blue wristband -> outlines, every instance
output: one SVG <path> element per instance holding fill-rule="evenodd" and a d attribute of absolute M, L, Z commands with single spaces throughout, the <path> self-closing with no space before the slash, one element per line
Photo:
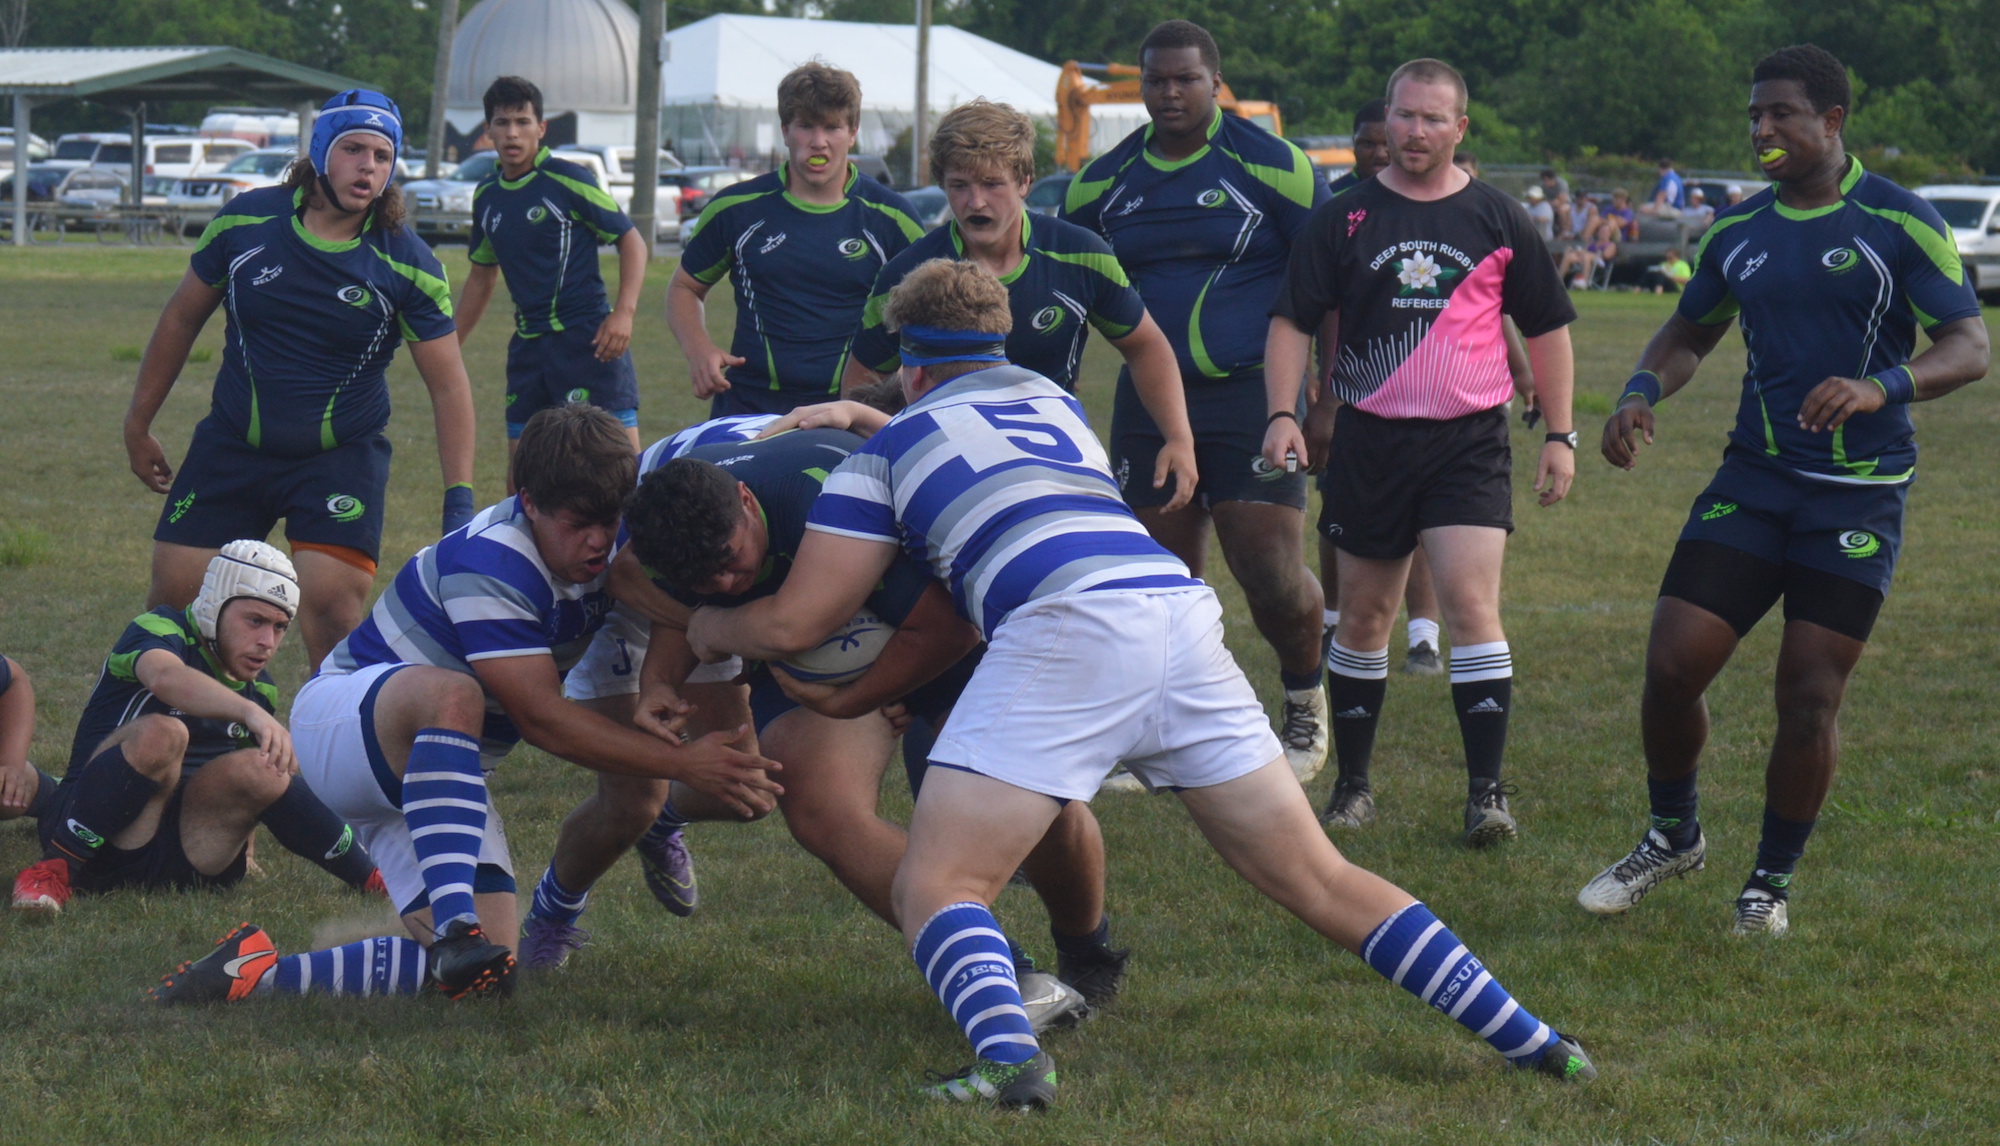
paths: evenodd
<path fill-rule="evenodd" d="M 1662 398 L 1661 387 L 1657 376 L 1654 372 L 1641 370 L 1637 372 L 1629 379 L 1619 400 L 1621 404 L 1624 398 L 1636 394 L 1644 397 L 1649 406 L 1656 406 Z"/>
<path fill-rule="evenodd" d="M 1909 404 L 1915 400 L 1915 389 L 1913 373 L 1906 364 L 1868 377 L 1883 389 L 1888 404 Z"/>
<path fill-rule="evenodd" d="M 476 512 L 474 493 L 469 485 L 461 483 L 447 488 L 444 493 L 441 519 L 441 535 L 450 534 L 470 521 Z"/>

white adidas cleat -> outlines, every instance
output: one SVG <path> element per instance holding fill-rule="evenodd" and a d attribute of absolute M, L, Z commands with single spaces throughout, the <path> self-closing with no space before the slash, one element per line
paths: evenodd
<path fill-rule="evenodd" d="M 1787 902 L 1760 888 L 1746 888 L 1735 902 L 1732 934 L 1739 936 L 1765 935 L 1774 939 L 1788 934 L 1789 926 Z"/>
<path fill-rule="evenodd" d="M 1329 750 L 1329 708 L 1325 690 L 1316 687 L 1308 690 L 1286 690 L 1281 726 L 1279 733 L 1288 763 L 1302 785 L 1310 781 L 1323 769 Z"/>
<path fill-rule="evenodd" d="M 1577 902 L 1584 910 L 1596 914 L 1617 914 L 1629 910 L 1660 883 L 1669 878 L 1682 877 L 1705 868 L 1706 838 L 1700 834 L 1690 848 L 1676 853 L 1657 829 L 1650 829 L 1642 841 L 1624 858 L 1598 874 L 1578 893 Z"/>

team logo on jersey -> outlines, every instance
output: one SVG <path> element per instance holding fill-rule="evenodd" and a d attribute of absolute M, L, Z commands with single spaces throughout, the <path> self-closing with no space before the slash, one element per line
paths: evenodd
<path fill-rule="evenodd" d="M 1112 217 L 1117 217 L 1128 215 L 1136 210 L 1143 204 L 1143 195 L 1131 198 L 1119 209 L 1112 213 Z"/>
<path fill-rule="evenodd" d="M 1840 534 L 1836 541 L 1844 555 L 1851 559 L 1864 559 L 1875 556 L 1881 550 L 1881 539 L 1870 532 L 1858 530 L 1850 530 Z"/>
<path fill-rule="evenodd" d="M 82 842 L 93 849 L 102 846 L 104 839 L 73 818 L 67 818 L 66 827 Z"/>
<path fill-rule="evenodd" d="M 1352 238 L 1367 216 L 1367 210 L 1363 208 L 1348 213 L 1347 222 L 1346 237 Z"/>
<path fill-rule="evenodd" d="M 345 855 L 351 848 L 353 841 L 353 830 L 351 825 L 343 825 L 343 831 L 340 837 L 326 853 L 323 858 L 330 861 Z"/>
<path fill-rule="evenodd" d="M 1250 468 L 1253 475 L 1258 481 L 1269 482 L 1276 481 L 1284 476 L 1284 471 L 1275 466 L 1260 453 L 1251 459 Z"/>
<path fill-rule="evenodd" d="M 1030 324 L 1035 331 L 1042 333 L 1049 333 L 1059 328 L 1064 319 L 1066 312 L 1061 306 L 1051 305 L 1041 309 L 1032 316 Z"/>
<path fill-rule="evenodd" d="M 787 233 L 782 231 L 764 241 L 759 249 L 759 253 L 770 253 L 783 243 L 787 237 Z"/>
<path fill-rule="evenodd" d="M 1130 459 L 1121 457 L 1114 476 L 1117 486 L 1121 491 L 1125 489 L 1129 482 L 1131 471 Z"/>
<path fill-rule="evenodd" d="M 1719 501 L 1711 506 L 1708 510 L 1702 513 L 1701 520 L 1706 521 L 1711 521 L 1719 519 L 1735 512 L 1739 507 L 1738 503 Z"/>
<path fill-rule="evenodd" d="M 1738 276 L 1738 282 L 1746 280 L 1759 269 L 1768 260 L 1768 251 L 1763 251 L 1747 261 Z"/>
<path fill-rule="evenodd" d="M 525 214 L 526 221 L 531 225 L 537 224 L 547 217 L 548 211 L 545 206 L 537 204 L 528 208 Z"/>
<path fill-rule="evenodd" d="M 177 523 L 189 510 L 195 502 L 197 494 L 191 490 L 185 497 L 174 502 L 172 511 L 168 518 L 169 523 Z"/>
<path fill-rule="evenodd" d="M 1220 188 L 1212 188 L 1200 194 L 1196 201 L 1199 206 L 1209 208 L 1220 206 L 1227 198 L 1226 193 Z"/>
<path fill-rule="evenodd" d="M 226 729 L 227 736 L 233 741 L 242 741 L 249 738 L 249 731 L 243 723 L 231 722 Z"/>
<path fill-rule="evenodd" d="M 566 401 L 572 403 L 583 403 L 588 401 L 590 392 L 587 388 L 578 387 L 570 390 L 566 395 Z"/>
<path fill-rule="evenodd" d="M 1397 277 L 1403 288 L 1401 293 L 1406 296 L 1420 294 L 1438 295 L 1441 287 L 1465 272 L 1457 268 L 1441 266 L 1428 252 L 1419 251 L 1397 262 Z"/>
<path fill-rule="evenodd" d="M 281 264 L 273 267 L 260 268 L 252 280 L 252 286 L 262 286 L 274 280 L 281 275 L 284 268 Z"/>
<path fill-rule="evenodd" d="M 1859 264 L 1859 255 L 1855 249 L 1848 247 L 1836 247 L 1823 252 L 1819 260 L 1824 268 L 1834 275 L 1843 274 L 1854 269 Z"/>
<path fill-rule="evenodd" d="M 846 259 L 851 261 L 863 258 L 867 252 L 867 244 L 860 238 L 848 238 L 840 242 L 837 247 L 840 254 Z"/>
<path fill-rule="evenodd" d="M 363 516 L 366 511 L 364 503 L 351 495 L 335 494 L 326 499 L 326 509 L 334 521 L 343 523 L 355 521 Z"/>
<path fill-rule="evenodd" d="M 358 308 L 365 308 L 372 302 L 372 294 L 367 288 L 357 285 L 351 285 L 343 288 L 336 292 L 336 297 L 341 301 Z"/>

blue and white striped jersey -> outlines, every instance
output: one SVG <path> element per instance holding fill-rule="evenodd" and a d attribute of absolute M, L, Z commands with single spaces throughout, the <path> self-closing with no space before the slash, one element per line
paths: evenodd
<path fill-rule="evenodd" d="M 1184 564 L 1152 539 L 1121 498 L 1104 453 L 1077 400 L 1044 376 L 1007 364 L 963 375 L 934 390 L 898 415 L 829 476 L 808 520 L 808 528 L 844 536 L 897 543 L 950 587 L 957 609 L 989 639 L 1013 610 L 1037 600 L 1089 591 L 1175 591 L 1199 586 Z"/>
<path fill-rule="evenodd" d="M 744 414 L 727 416 L 698 423 L 653 444 L 642 452 L 638 469 L 641 477 L 658 469 L 668 461 L 683 456 L 696 447 L 722 442 L 753 440 L 767 426 L 780 418 L 778 414 Z"/>
<path fill-rule="evenodd" d="M 537 550 L 528 519 L 517 498 L 508 498 L 412 557 L 375 604 L 369 616 L 333 650 L 319 670 L 323 674 L 349 674 L 374 665 L 399 662 L 433 666 L 472 675 L 471 664 L 480 660 L 539 655 L 552 656 L 559 673 L 566 673 L 580 659 L 614 603 L 605 588 L 606 574 L 579 585 L 552 575 Z M 520 738 L 498 701 L 489 696 L 483 749 L 504 751 Z"/>

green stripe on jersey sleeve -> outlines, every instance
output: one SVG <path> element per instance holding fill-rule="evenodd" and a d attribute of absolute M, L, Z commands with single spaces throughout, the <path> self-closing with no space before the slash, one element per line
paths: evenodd
<path fill-rule="evenodd" d="M 1088 268 L 1102 275 L 1121 287 L 1130 287 L 1130 281 L 1114 254 L 1094 252 L 1060 252 L 1044 248 L 1038 252 L 1059 262 Z"/>
<path fill-rule="evenodd" d="M 198 253 L 209 245 L 220 234 L 235 227 L 259 224 L 267 222 L 276 216 L 254 216 L 217 214 L 204 230 L 197 243 L 194 253 Z"/>
<path fill-rule="evenodd" d="M 1298 205 L 1309 208 L 1313 206 L 1316 175 L 1310 162 L 1299 147 L 1287 141 L 1279 140 L 1288 151 L 1291 164 L 1289 169 L 1247 162 L 1233 152 L 1223 150 L 1248 173 Z"/>
<path fill-rule="evenodd" d="M 1064 213 L 1071 214 L 1088 205 L 1105 194 L 1116 180 L 1117 172 L 1101 180 L 1085 180 L 1080 173 L 1069 185 L 1065 198 Z"/>
<path fill-rule="evenodd" d="M 1955 285 L 1963 285 L 1965 281 L 1963 265 L 1955 242 L 1950 236 L 1941 234 L 1921 219 L 1907 212 L 1873 207 L 1858 202 L 1853 204 L 1868 214 L 1887 220 L 1900 226 L 1946 278 Z"/>
<path fill-rule="evenodd" d="M 448 279 L 430 273 L 421 268 L 395 260 L 377 248 L 371 247 L 375 254 L 393 270 L 411 281 L 431 299 L 445 317 L 453 317 L 453 309 Z"/>
<path fill-rule="evenodd" d="M 711 223 L 716 216 L 736 205 L 762 197 L 773 192 L 765 191 L 734 195 L 722 195 L 712 200 L 687 230 L 683 242 L 690 241 Z"/>
<path fill-rule="evenodd" d="M 586 182 L 565 176 L 544 167 L 541 173 L 603 210 L 617 211 L 618 207 L 612 197 L 593 182 Z"/>
<path fill-rule="evenodd" d="M 887 216 L 896 224 L 906 240 L 913 242 L 923 237 L 925 233 L 921 225 L 899 209 L 887 204 L 862 199 L 863 204 Z"/>

